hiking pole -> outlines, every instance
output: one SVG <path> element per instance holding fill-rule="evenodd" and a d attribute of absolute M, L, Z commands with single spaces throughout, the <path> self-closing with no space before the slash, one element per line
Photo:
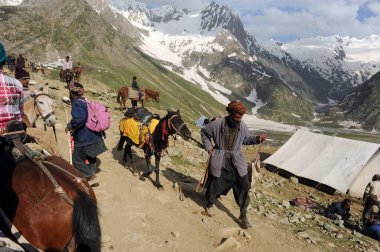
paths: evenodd
<path fill-rule="evenodd" d="M 71 165 L 73 165 L 72 156 L 72 150 L 71 139 L 71 135 L 69 131 L 67 133 L 68 137 L 69 151 L 69 161 Z M 69 110 L 65 109 L 66 117 L 66 121 L 69 122 L 68 119 L 68 111 Z"/>

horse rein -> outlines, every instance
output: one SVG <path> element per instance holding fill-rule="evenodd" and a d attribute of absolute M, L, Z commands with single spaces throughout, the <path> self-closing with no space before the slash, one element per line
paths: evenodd
<path fill-rule="evenodd" d="M 55 192 L 61 196 L 68 204 L 73 206 L 73 202 L 72 198 L 68 195 L 58 183 L 55 179 L 51 173 L 44 164 L 47 164 L 59 170 L 67 175 L 71 176 L 73 179 L 73 181 L 81 185 L 82 189 L 88 194 L 89 194 L 89 192 L 88 188 L 84 184 L 82 179 L 69 172 L 65 170 L 61 167 L 57 165 L 47 161 L 41 161 L 35 158 L 35 153 L 28 147 L 23 145 L 20 141 L 21 140 L 15 139 L 17 140 L 13 140 L 13 143 L 17 149 L 41 169 L 42 171 L 48 178 L 52 183 L 55 189 Z"/>

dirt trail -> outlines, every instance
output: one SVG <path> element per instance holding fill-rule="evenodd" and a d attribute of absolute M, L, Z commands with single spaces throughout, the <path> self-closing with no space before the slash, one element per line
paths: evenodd
<path fill-rule="evenodd" d="M 322 234 L 314 234 L 318 239 L 317 244 L 309 243 L 301 239 L 297 239 L 295 233 L 305 229 L 287 225 L 282 226 L 278 220 L 272 221 L 250 207 L 249 215 L 253 223 L 253 228 L 243 231 L 235 221 L 239 214 L 239 210 L 233 199 L 232 192 L 226 197 L 222 197 L 221 203 L 217 205 L 216 216 L 212 218 L 206 217 L 201 214 L 205 205 L 204 194 L 195 192 L 196 181 L 202 176 L 203 163 L 198 167 L 188 168 L 186 176 L 182 170 L 185 165 L 174 162 L 162 162 L 161 171 L 161 181 L 164 186 L 164 191 L 157 190 L 150 180 L 143 181 L 126 166 L 121 163 L 122 153 L 115 149 L 119 137 L 118 122 L 122 115 L 121 111 L 112 110 L 112 126 L 107 132 L 106 144 L 109 150 L 99 156 L 100 163 L 98 176 L 100 180 L 99 186 L 94 188 L 98 200 L 103 238 L 103 251 L 131 251 L 189 251 L 193 252 L 204 251 L 338 251 L 349 251 L 349 247 L 339 247 L 339 241 L 321 238 Z M 65 114 L 65 108 L 71 109 L 60 101 L 63 96 L 67 95 L 67 90 L 63 88 L 64 84 L 57 81 L 50 81 L 51 86 L 59 87 L 59 90 L 51 89 L 53 95 L 57 100 L 57 110 L 58 124 L 56 125 L 61 152 L 64 158 L 68 159 L 68 139 L 64 131 L 66 123 Z M 142 151 L 133 147 L 137 170 L 145 171 L 146 166 Z M 181 141 L 176 143 L 176 148 L 181 148 L 184 156 L 194 154 L 194 147 L 190 147 L 189 143 Z M 225 249 L 219 246 L 224 236 L 229 237 L 232 245 Z M 185 196 L 182 202 L 179 197 L 178 184 L 180 185 Z M 112 107 L 118 106 L 109 99 L 105 101 Z M 95 87 L 101 90 L 105 87 Z M 251 199 L 253 205 L 256 199 Z M 295 191 L 291 191 L 292 197 Z M 278 175 L 269 174 L 273 177 Z"/>

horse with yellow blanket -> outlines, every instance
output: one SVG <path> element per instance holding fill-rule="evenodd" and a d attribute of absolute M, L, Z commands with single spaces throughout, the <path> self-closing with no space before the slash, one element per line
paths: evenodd
<path fill-rule="evenodd" d="M 155 157 L 155 166 L 156 180 L 155 185 L 160 189 L 162 186 L 159 181 L 159 166 L 161 155 L 168 145 L 168 139 L 170 135 L 178 134 L 186 140 L 191 139 L 191 133 L 182 119 L 179 110 L 175 111 L 168 111 L 167 115 L 159 120 L 153 118 L 153 119 L 148 122 L 143 122 L 137 121 L 133 118 L 127 118 L 120 120 L 119 127 L 121 133 L 121 137 L 118 146 L 118 150 L 122 150 L 125 141 L 127 143 L 124 152 L 123 160 L 126 164 L 129 158 L 133 165 L 131 146 L 136 146 L 144 150 L 146 162 L 149 170 L 142 175 L 147 178 L 153 171 L 150 160 L 153 154 Z"/>

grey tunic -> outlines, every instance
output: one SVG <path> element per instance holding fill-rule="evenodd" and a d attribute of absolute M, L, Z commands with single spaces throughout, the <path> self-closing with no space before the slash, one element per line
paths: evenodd
<path fill-rule="evenodd" d="M 224 155 L 227 153 L 224 139 L 224 135 L 227 126 L 224 118 L 220 118 L 210 123 L 201 130 L 201 138 L 206 150 L 211 151 L 212 149 L 212 154 L 210 162 L 210 171 L 212 175 L 220 178 Z M 245 159 L 241 150 L 241 145 L 251 145 L 260 143 L 258 142 L 255 136 L 251 136 L 248 127 L 242 120 L 241 122 L 232 149 L 230 152 L 233 164 L 236 169 L 241 177 L 245 176 L 248 173 L 247 168 L 247 164 Z M 211 140 L 213 140 L 216 146 L 213 148 Z"/>

